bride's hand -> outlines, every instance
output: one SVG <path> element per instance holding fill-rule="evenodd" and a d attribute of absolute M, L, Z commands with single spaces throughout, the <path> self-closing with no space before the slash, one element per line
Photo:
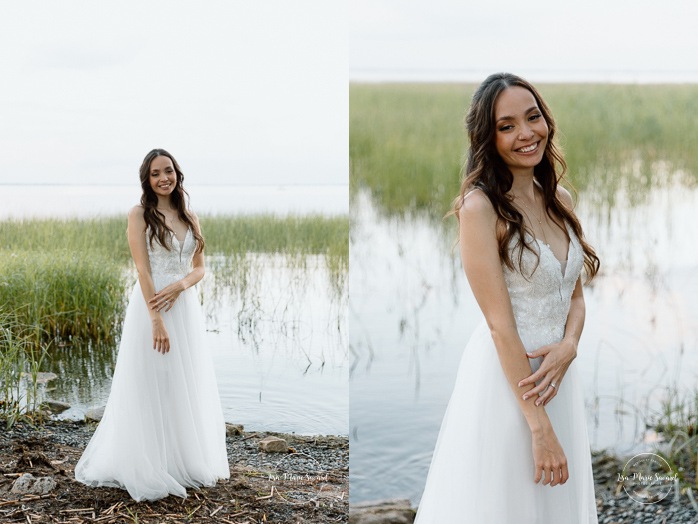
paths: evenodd
<path fill-rule="evenodd" d="M 569 475 L 566 456 L 552 428 L 532 434 L 532 447 L 536 473 L 535 474 L 534 482 L 538 484 L 542 477 L 544 486 L 549 483 L 551 487 L 559 484 L 563 484 L 568 480 Z"/>
<path fill-rule="evenodd" d="M 545 405 L 556 396 L 559 388 L 569 366 L 576 356 L 577 349 L 572 340 L 564 339 L 562 341 L 539 348 L 535 351 L 527 353 L 528 358 L 534 358 L 543 357 L 540 368 L 528 377 L 519 382 L 520 387 L 541 381 L 538 385 L 526 393 L 524 400 L 535 395 L 539 395 L 535 405 Z"/>
<path fill-rule="evenodd" d="M 166 329 L 162 318 L 156 318 L 152 320 L 153 349 L 164 354 L 170 351 L 170 344 L 169 335 Z"/>
<path fill-rule="evenodd" d="M 173 307 L 174 303 L 183 290 L 184 290 L 181 282 L 176 282 L 164 288 L 158 292 L 149 300 L 148 305 L 151 309 L 159 312 L 163 311 L 167 312 Z"/>

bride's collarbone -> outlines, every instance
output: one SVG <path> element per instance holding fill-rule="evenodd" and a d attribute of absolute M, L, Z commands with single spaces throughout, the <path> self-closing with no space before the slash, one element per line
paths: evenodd
<path fill-rule="evenodd" d="M 532 231 L 532 235 L 538 242 L 547 246 L 556 258 L 560 261 L 565 261 L 568 255 L 571 239 L 566 229 L 561 225 L 556 222 L 550 221 L 549 223 L 543 224 L 539 224 L 535 227 L 529 223 L 527 225 L 529 230 Z"/>

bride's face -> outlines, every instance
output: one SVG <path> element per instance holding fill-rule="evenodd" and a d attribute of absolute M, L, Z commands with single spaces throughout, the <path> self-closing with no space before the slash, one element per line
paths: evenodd
<path fill-rule="evenodd" d="M 547 145 L 548 135 L 548 126 L 533 94 L 527 89 L 517 86 L 513 86 L 506 89 L 499 94 L 495 103 L 496 149 L 514 176 L 519 172 L 529 172 L 541 162 Z"/>
<path fill-rule="evenodd" d="M 149 177 L 150 185 L 156 195 L 165 197 L 170 195 L 176 186 L 177 181 L 177 177 L 171 158 L 164 156 L 158 156 L 152 160 L 150 167 L 150 175 Z"/>

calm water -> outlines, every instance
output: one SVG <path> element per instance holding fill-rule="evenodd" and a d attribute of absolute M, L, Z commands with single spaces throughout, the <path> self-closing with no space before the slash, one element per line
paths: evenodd
<path fill-rule="evenodd" d="M 351 502 L 407 496 L 416 504 L 422 492 L 431 456 L 465 343 L 482 316 L 470 291 L 457 252 L 450 252 L 456 229 L 444 232 L 426 219 L 385 218 L 378 213 L 365 192 L 352 197 L 349 322 L 352 363 L 350 378 Z M 696 384 L 698 368 L 698 250 L 695 243 L 694 218 L 698 203 L 698 190 L 673 186 L 653 189 L 645 195 L 617 195 L 613 209 L 591 204 L 589 196 L 581 193 L 577 210 L 587 235 L 602 260 L 603 272 L 585 292 L 587 308 L 586 323 L 576 361 L 583 380 L 589 435 L 593 449 L 609 448 L 623 454 L 645 447 L 653 439 L 644 426 L 672 385 L 689 392 Z"/>
<path fill-rule="evenodd" d="M 281 215 L 314 213 L 331 215 L 348 214 L 348 185 L 328 185 L 244 186 L 228 185 L 206 186 L 186 185 L 192 209 L 199 214 L 238 214 L 271 213 Z M 141 193 L 138 183 L 131 185 L 95 185 L 91 186 L 77 185 L 0 185 L 0 198 L 3 203 L 0 209 L 0 219 L 10 217 L 84 217 L 100 215 L 125 215 L 131 207 L 139 202 Z"/>
<path fill-rule="evenodd" d="M 245 290 L 235 290 L 216 282 L 215 271 L 209 271 L 198 287 L 206 316 L 207 338 L 213 357 L 226 421 L 245 425 L 246 429 L 318 434 L 348 434 L 348 377 L 349 371 L 346 321 L 347 283 L 339 290 L 333 290 L 323 257 L 307 257 L 305 268 L 282 256 L 249 253 L 246 261 L 249 271 Z M 257 212 L 338 214 L 347 212 L 347 186 L 240 187 L 226 186 L 221 188 L 189 188 L 193 207 L 199 214 Z M 12 206 L 1 209 L 5 216 L 76 216 L 111 215 L 128 209 L 139 196 L 129 188 L 97 186 L 0 186 L 0 193 Z M 117 353 L 117 347 L 64 347 L 53 350 L 45 368 L 60 375 L 48 385 L 51 399 L 69 402 L 73 407 L 62 416 L 81 418 L 87 409 L 106 404 Z M 209 256 L 206 263 L 211 268 L 222 260 Z M 61 198 L 55 199 L 55 192 L 60 192 Z M 53 200 L 62 200 L 60 207 Z"/>

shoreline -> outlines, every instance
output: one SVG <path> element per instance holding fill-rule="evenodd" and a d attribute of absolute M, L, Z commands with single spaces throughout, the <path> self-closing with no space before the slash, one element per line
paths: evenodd
<path fill-rule="evenodd" d="M 616 478 L 630 457 L 619 457 L 604 450 L 592 452 L 592 466 L 594 478 L 595 495 L 599 524 L 660 524 L 693 523 L 698 516 L 698 509 L 694 506 L 686 486 L 680 486 L 677 494 L 675 485 L 666 497 L 655 502 L 643 504 L 635 501 L 627 495 Z M 413 523 L 417 508 L 407 499 L 391 499 L 393 500 L 365 501 L 350 504 L 350 524 L 389 524 L 396 522 Z"/>
<path fill-rule="evenodd" d="M 215 522 L 230 523 L 284 522 L 325 524 L 348 521 L 348 459 L 349 453 L 348 436 L 324 435 L 308 436 L 284 433 L 245 431 L 239 426 L 227 425 L 226 441 L 230 468 L 230 479 L 219 481 L 215 486 L 198 489 L 188 489 L 186 499 L 170 496 L 157 501 L 136 502 L 122 489 L 88 487 L 74 480 L 74 467 L 97 426 L 92 423 L 50 420 L 34 427 L 23 422 L 0 434 L 0 522 L 95 522 L 106 523 L 123 522 L 156 523 L 172 522 L 207 523 Z M 30 473 L 36 477 L 52 477 L 57 485 L 45 495 L 20 495 L 9 492 L 13 484 L 22 473 Z M 289 451 L 285 453 L 261 452 L 258 442 L 268 436 L 282 438 L 288 443 Z"/>

